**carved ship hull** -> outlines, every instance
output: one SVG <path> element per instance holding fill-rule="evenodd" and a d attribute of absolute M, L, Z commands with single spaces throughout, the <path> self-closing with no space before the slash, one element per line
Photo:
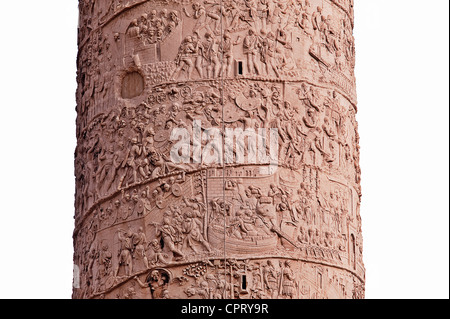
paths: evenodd
<path fill-rule="evenodd" d="M 241 239 L 229 236 L 224 234 L 224 229 L 218 225 L 212 225 L 209 229 L 208 235 L 209 241 L 213 247 L 220 249 L 225 248 L 228 253 L 233 254 L 237 254 L 241 255 L 252 254 L 265 253 L 271 251 L 275 249 L 277 245 L 278 237 L 275 235 L 269 235 L 263 236 L 259 235 L 251 236 L 246 236 L 245 238 Z M 225 243 L 223 242 L 225 237 Z"/>

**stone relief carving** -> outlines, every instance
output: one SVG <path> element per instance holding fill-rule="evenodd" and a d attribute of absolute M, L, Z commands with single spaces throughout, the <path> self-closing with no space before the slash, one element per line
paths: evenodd
<path fill-rule="evenodd" d="M 82 288 L 74 290 L 74 298 L 146 298 L 155 299 L 174 298 L 239 299 L 364 298 L 364 274 L 360 210 L 360 157 L 354 74 L 353 1 L 276 0 L 200 1 L 80 1 L 80 14 L 77 104 L 77 148 L 75 152 L 76 193 L 75 202 L 74 263 L 80 267 Z M 258 145 L 244 132 L 274 129 L 278 134 L 277 171 L 261 174 L 258 164 L 251 161 L 251 153 Z M 172 149 L 181 141 L 171 137 L 174 128 L 183 128 L 191 138 L 182 145 L 191 151 L 182 164 L 172 161 Z M 215 129 L 224 134 L 226 129 L 244 133 L 235 135 L 236 144 L 226 151 L 208 135 Z M 224 152 L 225 165 L 219 162 L 196 161 L 195 149 Z"/>

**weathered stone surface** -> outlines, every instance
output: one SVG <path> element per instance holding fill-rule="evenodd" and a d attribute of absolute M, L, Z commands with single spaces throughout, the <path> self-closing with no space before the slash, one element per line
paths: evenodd
<path fill-rule="evenodd" d="M 73 298 L 239 298 L 363 298 L 365 277 L 362 253 L 361 221 L 359 212 L 361 194 L 354 69 L 353 0 L 225 0 L 221 1 L 161 0 L 150 1 L 80 0 L 77 112 L 77 147 L 75 155 L 76 184 L 74 246 L 74 262 L 78 270 Z"/>

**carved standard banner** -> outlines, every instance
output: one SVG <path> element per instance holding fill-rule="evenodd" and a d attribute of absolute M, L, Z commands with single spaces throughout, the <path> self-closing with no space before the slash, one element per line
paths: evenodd
<path fill-rule="evenodd" d="M 78 0 L 80 9 L 77 104 L 77 148 L 75 154 L 76 191 L 75 202 L 74 259 L 76 275 L 72 297 L 98 299 L 276 299 L 364 298 L 365 277 L 360 211 L 361 199 L 358 132 L 354 68 L 353 1 L 319 0 L 98 1 Z"/>

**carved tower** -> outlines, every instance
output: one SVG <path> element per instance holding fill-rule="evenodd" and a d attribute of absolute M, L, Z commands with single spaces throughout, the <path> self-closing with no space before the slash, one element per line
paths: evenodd
<path fill-rule="evenodd" d="M 74 259 L 76 271 L 73 298 L 142 298 L 146 299 L 181 298 L 273 299 L 364 298 L 365 269 L 363 264 L 360 207 L 359 139 L 355 117 L 357 110 L 354 69 L 353 0 L 80 0 L 77 107 L 77 148 L 75 152 L 76 193 L 75 200 Z"/>

